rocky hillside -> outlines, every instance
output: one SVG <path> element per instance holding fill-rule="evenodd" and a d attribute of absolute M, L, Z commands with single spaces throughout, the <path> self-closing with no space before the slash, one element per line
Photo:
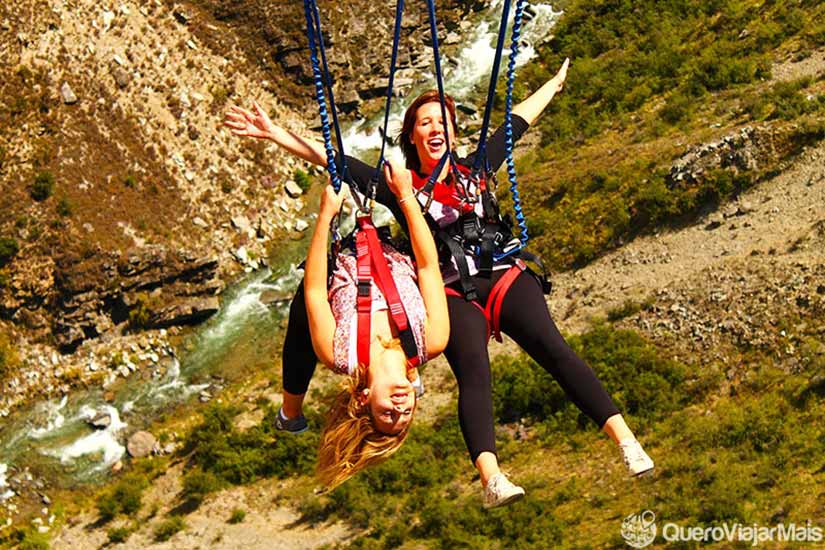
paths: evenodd
<path fill-rule="evenodd" d="M 232 102 L 248 105 L 254 98 L 268 107 L 275 122 L 302 133 L 314 125 L 314 108 L 300 4 L 125 2 L 113 7 L 93 2 L 25 1 L 0 7 L 2 77 L 0 168 L 2 172 L 0 276 L 0 323 L 16 359 L 2 368 L 10 386 L 3 393 L 0 411 L 6 411 L 31 391 L 58 393 L 95 372 L 94 364 L 106 365 L 135 339 L 125 333 L 197 323 L 217 311 L 219 291 L 239 274 L 264 265 L 281 240 L 299 238 L 311 222 L 298 180 L 305 186 L 316 172 L 264 144 L 240 140 L 221 128 L 224 108 Z M 393 10 L 365 2 L 321 4 L 330 23 L 329 52 L 341 106 L 351 119 L 377 108 L 385 91 L 385 55 L 390 50 Z M 414 83 L 411 75 L 426 63 L 422 11 L 410 9 L 405 19 L 399 93 Z M 481 3 L 452 2 L 441 15 L 450 28 Z"/>

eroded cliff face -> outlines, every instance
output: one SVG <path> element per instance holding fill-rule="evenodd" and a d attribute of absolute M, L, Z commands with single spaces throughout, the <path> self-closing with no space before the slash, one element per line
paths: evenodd
<path fill-rule="evenodd" d="M 284 240 L 299 238 L 312 225 L 312 213 L 294 179 L 321 180 L 321 172 L 279 152 L 271 143 L 237 138 L 222 128 L 223 112 L 229 104 L 249 105 L 256 98 L 278 124 L 304 134 L 318 125 L 301 2 L 123 2 L 111 6 L 87 0 L 26 0 L 0 6 L 0 111 L 1 237 L 6 251 L 0 263 L 0 326 L 17 352 L 17 375 L 4 398 L 4 409 L 42 387 L 64 390 L 66 383 L 46 384 L 52 370 L 94 373 L 80 357 L 105 340 L 107 354 L 126 333 L 200 322 L 217 309 L 220 290 L 240 273 L 259 267 Z M 394 6 L 371 2 L 328 2 L 320 2 L 329 59 L 345 123 L 382 108 L 392 39 Z M 396 91 L 404 95 L 432 60 L 424 5 L 406 6 Z M 486 6 L 481 2 L 452 1 L 440 6 L 441 40 L 454 43 L 460 22 Z M 44 371 L 34 378 L 24 374 L 33 369 Z M 57 349 L 59 359 L 42 362 Z"/>

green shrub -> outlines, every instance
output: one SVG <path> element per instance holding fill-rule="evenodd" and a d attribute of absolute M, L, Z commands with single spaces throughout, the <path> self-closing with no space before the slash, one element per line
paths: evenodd
<path fill-rule="evenodd" d="M 626 300 L 622 305 L 608 311 L 607 316 L 608 321 L 617 321 L 633 315 L 642 310 L 642 304 L 633 300 Z"/>
<path fill-rule="evenodd" d="M 297 185 L 305 192 L 309 190 L 311 186 L 311 179 L 308 173 L 301 168 L 297 168 L 293 174 L 293 178 Z"/>
<path fill-rule="evenodd" d="M 200 504 L 207 495 L 223 488 L 227 484 L 220 478 L 210 472 L 206 472 L 196 469 L 189 472 L 184 476 L 183 483 L 182 497 L 196 505 Z"/>
<path fill-rule="evenodd" d="M 186 525 L 183 519 L 179 516 L 171 516 L 163 521 L 155 527 L 154 534 L 155 541 L 160 542 L 166 541 L 180 531 L 186 528 Z"/>
<path fill-rule="evenodd" d="M 58 214 L 62 217 L 68 217 L 72 215 L 72 206 L 70 202 L 67 197 L 62 196 L 59 201 L 56 208 Z"/>
<path fill-rule="evenodd" d="M 278 411 L 269 406 L 261 424 L 243 431 L 237 430 L 232 421 L 238 410 L 226 405 L 215 404 L 206 409 L 203 422 L 196 426 L 186 437 L 183 452 L 190 454 L 193 464 L 222 481 L 234 484 L 248 483 L 260 478 L 273 476 L 282 477 L 294 474 L 306 474 L 313 471 L 317 450 L 318 437 L 316 433 L 308 433 L 301 437 L 286 437 L 275 430 L 275 416 Z"/>
<path fill-rule="evenodd" d="M 4 332 L 0 332 L 0 380 L 2 380 L 17 367 L 19 361 L 17 353 L 8 336 Z"/>
<path fill-rule="evenodd" d="M 16 239 L 12 237 L 2 237 L 0 240 L 0 267 L 5 267 L 19 251 L 19 245 Z"/>
<path fill-rule="evenodd" d="M 44 171 L 37 174 L 30 189 L 30 195 L 35 201 L 42 202 L 49 198 L 53 193 L 55 180 L 52 172 Z"/>
<path fill-rule="evenodd" d="M 132 526 L 121 526 L 123 527 L 112 528 L 107 531 L 108 541 L 109 544 L 115 544 L 122 543 L 126 542 L 131 535 L 136 529 Z"/>
<path fill-rule="evenodd" d="M 20 541 L 19 545 L 15 547 L 19 550 L 49 550 L 50 546 L 48 534 L 39 533 L 38 531 L 32 528 L 26 531 Z"/>
<path fill-rule="evenodd" d="M 150 484 L 145 476 L 136 474 L 129 474 L 122 479 L 113 487 L 99 495 L 96 504 L 101 521 L 108 522 L 119 514 L 132 515 L 140 511 L 143 492 Z"/>
<path fill-rule="evenodd" d="M 135 175 L 131 174 L 130 174 L 125 177 L 123 181 L 125 186 L 128 188 L 132 189 L 136 188 L 137 184 L 137 179 Z"/>
<path fill-rule="evenodd" d="M 232 512 L 230 517 L 227 522 L 231 524 L 236 524 L 240 523 L 245 519 L 246 515 L 246 511 L 239 508 L 235 508 Z"/>

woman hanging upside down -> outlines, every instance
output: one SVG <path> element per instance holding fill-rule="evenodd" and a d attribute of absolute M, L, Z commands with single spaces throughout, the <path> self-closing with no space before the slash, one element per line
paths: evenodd
<path fill-rule="evenodd" d="M 348 375 L 345 387 L 334 403 L 320 444 L 318 470 L 319 478 L 330 490 L 365 467 L 382 461 L 398 450 L 406 437 L 416 408 L 416 390 L 411 382 L 419 381 L 416 366 L 441 353 L 448 342 L 449 326 L 446 303 L 435 244 L 417 202 L 413 199 L 411 177 L 407 170 L 396 165 L 393 178 L 388 164 L 384 169 L 386 181 L 398 200 L 408 227 L 417 269 L 409 258 L 389 244 L 380 241 L 371 225 L 359 228 L 359 232 L 374 232 L 374 247 L 364 256 L 369 274 L 369 262 L 385 260 L 400 299 L 395 306 L 402 305 L 417 356 L 411 360 L 402 348 L 396 321 L 390 311 L 393 306 L 391 294 L 368 280 L 366 331 L 359 326 L 361 313 L 356 304 L 363 295 L 359 285 L 361 260 L 348 250 L 338 253 L 332 283 L 328 290 L 327 253 L 330 224 L 340 208 L 344 192 L 336 193 L 330 184 L 325 189 L 306 261 L 304 284 L 304 297 L 313 349 L 321 362 L 336 372 Z M 363 235 L 363 242 L 366 250 L 367 235 Z M 282 413 L 279 419 L 289 422 Z"/>
<path fill-rule="evenodd" d="M 653 462 L 646 454 L 591 368 L 568 347 L 549 314 L 539 278 L 512 255 L 500 258 L 481 273 L 482 262 L 476 247 L 462 245 L 457 254 L 443 248 L 441 271 L 448 290 L 448 306 L 451 329 L 449 341 L 444 353 L 458 381 L 460 426 L 472 460 L 481 475 L 484 507 L 501 506 L 524 496 L 523 489 L 511 483 L 500 470 L 496 453 L 488 344 L 491 320 L 484 310 L 496 299 L 496 328 L 509 336 L 558 381 L 569 398 L 620 446 L 625 464 L 633 476 L 653 470 Z M 405 113 L 400 142 L 417 191 L 423 188 L 447 150 L 448 137 L 455 137 L 455 104 L 450 97 L 445 98 L 449 121 L 444 121 L 438 92 L 429 90 L 415 99 Z M 288 418 L 301 418 L 300 404 L 317 362 L 306 335 L 307 319 L 299 291 L 292 303 L 283 354 L 284 392 L 284 412 Z M 475 158 L 456 159 L 456 170 L 445 163 L 431 192 L 415 196 L 428 208 L 426 213 L 437 233 L 459 234 L 459 224 L 478 218 L 485 221 L 480 204 L 467 204 L 463 197 L 476 193 L 474 188 L 462 193 L 453 173 L 466 174 Z M 322 145 L 275 126 L 256 103 L 256 114 L 235 107 L 227 114 L 228 124 L 236 134 L 267 138 L 304 160 L 325 167 L 326 157 Z M 513 109 L 513 139 L 517 141 L 563 87 L 569 63 L 567 59 L 557 75 Z M 485 159 L 492 175 L 505 159 L 505 128 L 500 128 L 489 138 Z M 383 179 L 378 182 L 376 200 L 389 208 L 402 226 L 406 226 L 402 206 Z M 372 175 L 372 167 L 347 156 L 350 177 L 360 189 L 366 189 Z M 497 284 L 505 276 L 511 279 L 505 293 Z M 461 277 L 458 264 L 465 263 L 469 276 Z M 508 248 L 508 242 L 499 242 L 499 251 Z M 469 287 L 475 291 L 475 298 L 466 292 Z M 462 185 L 474 185 L 466 179 Z"/>

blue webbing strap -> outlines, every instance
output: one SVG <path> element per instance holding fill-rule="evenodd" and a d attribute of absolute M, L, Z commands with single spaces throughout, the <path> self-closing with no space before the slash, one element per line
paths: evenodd
<path fill-rule="evenodd" d="M 451 169 L 453 173 L 457 188 L 459 188 L 468 200 L 471 198 L 467 196 L 465 188 L 459 184 L 458 174 L 450 143 L 449 132 L 449 122 L 444 95 L 444 90 L 438 43 L 437 27 L 434 0 L 427 0 L 428 12 L 433 49 L 435 70 L 445 138 L 446 152 L 430 176 L 425 187 L 431 189 L 438 177 L 448 157 L 449 157 Z"/>
<path fill-rule="evenodd" d="M 492 67 L 482 127 L 473 168 L 474 173 L 479 172 L 482 168 L 487 169 L 486 152 L 487 134 L 489 130 L 490 118 L 493 106 L 497 81 L 505 39 L 510 8 L 511 0 L 504 0 L 501 20 L 494 60 Z"/>
<path fill-rule="evenodd" d="M 403 16 L 404 0 L 397 0 L 392 52 L 387 91 L 386 103 L 384 117 L 383 132 L 381 150 L 378 162 L 377 162 L 374 176 L 368 186 L 366 195 L 369 203 L 374 200 L 376 191 L 376 186 L 385 157 L 385 148 L 388 137 L 387 138 L 389 116 L 391 105 L 398 50 L 400 40 L 401 24 Z"/>

